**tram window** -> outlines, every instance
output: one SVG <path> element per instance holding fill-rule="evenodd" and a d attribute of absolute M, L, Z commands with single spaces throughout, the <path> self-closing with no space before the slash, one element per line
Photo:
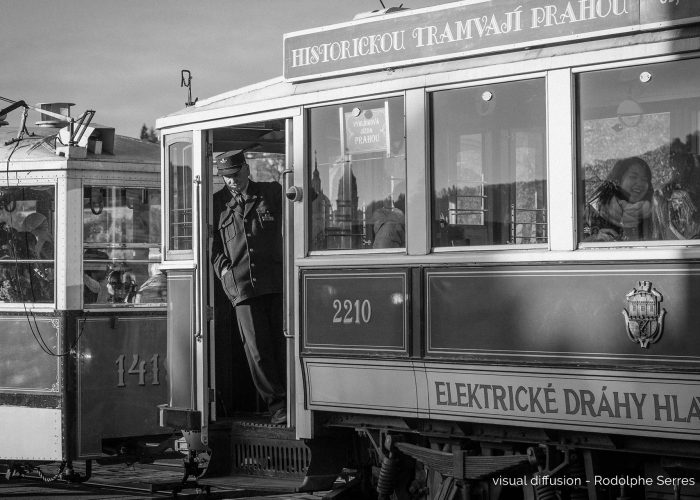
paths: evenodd
<path fill-rule="evenodd" d="M 433 206 L 432 223 L 432 247 L 545 244 L 548 239 L 545 128 L 545 84 L 541 78 L 523 81 L 493 84 L 431 93 Z"/>
<path fill-rule="evenodd" d="M 700 119 L 700 59 L 685 60 L 582 73 L 577 78 L 578 110 L 579 234 L 581 243 L 600 243 L 646 240 L 691 240 L 700 238 L 700 159 L 698 147 L 698 123 Z"/>
<path fill-rule="evenodd" d="M 54 241 L 55 213 L 55 190 L 53 186 L 33 186 L 29 187 L 0 187 L 0 302 L 11 303 L 52 303 L 54 299 L 54 263 L 55 245 Z"/>
<path fill-rule="evenodd" d="M 160 232 L 161 198 L 159 189 L 97 186 L 93 185 L 84 188 L 83 229 L 83 291 L 84 303 L 88 306 L 93 305 L 166 304 L 166 277 L 160 271 Z"/>
<path fill-rule="evenodd" d="M 309 177 L 311 186 L 309 200 L 310 233 L 309 246 L 311 251 L 330 250 L 348 250 L 405 248 L 405 185 L 406 167 L 404 121 L 404 101 L 402 97 L 348 103 L 312 109 L 309 115 L 310 126 Z"/>
<path fill-rule="evenodd" d="M 192 258 L 192 167 L 193 163 L 191 134 L 185 133 L 166 138 L 166 148 L 168 202 L 168 258 L 176 258 L 176 254 L 181 254 L 179 258 Z"/>

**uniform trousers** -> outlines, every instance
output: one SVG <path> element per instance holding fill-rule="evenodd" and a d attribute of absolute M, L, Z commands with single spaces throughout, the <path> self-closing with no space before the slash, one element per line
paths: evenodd
<path fill-rule="evenodd" d="M 286 368 L 286 346 L 283 335 L 283 307 L 282 294 L 277 293 L 258 296 L 242 301 L 235 306 L 237 321 L 250 371 L 255 387 L 271 412 L 275 411 L 286 406 L 286 392 L 283 375 Z"/>

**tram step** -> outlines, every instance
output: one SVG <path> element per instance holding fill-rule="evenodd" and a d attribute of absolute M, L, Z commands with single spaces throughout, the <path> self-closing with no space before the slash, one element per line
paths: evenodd
<path fill-rule="evenodd" d="M 308 468 L 311 458 L 311 452 L 304 442 L 296 439 L 294 428 L 273 425 L 259 419 L 243 419 L 237 418 L 217 423 L 210 427 L 210 445 L 213 449 L 212 463 L 209 469 L 209 474 L 226 474 L 288 478 L 303 478 Z"/>

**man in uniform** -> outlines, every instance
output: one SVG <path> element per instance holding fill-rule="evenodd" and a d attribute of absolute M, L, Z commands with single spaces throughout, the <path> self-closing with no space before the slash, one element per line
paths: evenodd
<path fill-rule="evenodd" d="M 226 186 L 214 195 L 214 222 L 216 226 L 214 233 L 211 259 L 215 272 L 234 307 L 240 333 L 253 381 L 258 392 L 270 410 L 272 423 L 278 425 L 286 424 L 286 393 L 284 382 L 285 357 L 279 346 L 283 346 L 279 336 L 283 336 L 282 315 L 282 241 L 281 226 L 282 196 L 280 183 L 274 182 L 254 182 L 248 178 L 250 171 L 243 151 L 231 151 L 217 156 L 215 160 L 218 174 L 223 177 Z"/>

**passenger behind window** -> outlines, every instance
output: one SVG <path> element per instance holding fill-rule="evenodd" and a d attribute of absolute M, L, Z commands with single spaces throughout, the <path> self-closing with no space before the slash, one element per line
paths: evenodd
<path fill-rule="evenodd" d="M 653 189 L 651 181 L 652 176 L 650 168 L 645 161 L 637 157 L 631 157 L 617 161 L 607 178 L 593 193 L 584 211 L 583 230 L 584 242 L 601 242 L 649 240 L 653 238 L 652 215 L 652 205 Z"/>
<path fill-rule="evenodd" d="M 0 302 L 33 302 L 32 297 L 34 293 L 32 285 L 39 285 L 39 279 L 34 282 L 28 265 L 16 265 L 17 261 L 32 258 L 30 249 L 36 245 L 36 239 L 31 233 L 18 231 L 3 222 L 2 229 L 2 258 L 12 260 L 15 265 L 3 266 L 0 276 Z"/>
<path fill-rule="evenodd" d="M 0 222 L 0 259 L 9 259 L 13 258 L 13 252 L 11 243 L 12 235 L 14 231 L 8 224 L 4 222 Z"/>
<path fill-rule="evenodd" d="M 32 250 L 35 259 L 53 259 L 53 237 L 50 231 L 47 218 L 40 213 L 36 212 L 28 215 L 22 223 L 22 231 L 30 233 L 36 238 L 36 242 Z"/>
<path fill-rule="evenodd" d="M 0 276 L 0 301 L 11 302 L 48 302 L 53 300 L 53 266 L 40 262 L 31 262 L 31 260 L 36 259 L 37 239 L 30 231 L 18 231 L 5 225 L 3 229 L 3 240 L 7 238 L 0 252 L 2 259 L 9 259 L 15 262 L 10 266 L 3 266 Z"/>
<path fill-rule="evenodd" d="M 163 303 L 167 302 L 167 281 L 165 273 L 161 272 L 159 269 L 159 264 L 149 264 L 149 273 L 150 277 L 143 283 L 136 293 L 134 303 Z"/>
<path fill-rule="evenodd" d="M 675 139 L 670 148 L 670 159 L 671 179 L 654 193 L 654 229 L 656 238 L 664 240 L 682 240 L 697 239 L 700 235 L 700 176 L 700 168 L 698 168 L 698 156 L 691 153 L 688 146 L 678 139 Z"/>
<path fill-rule="evenodd" d="M 89 249 L 84 252 L 84 274 L 83 278 L 84 286 L 84 304 L 103 304 L 108 302 L 110 295 L 107 288 L 107 275 L 109 268 L 107 261 L 109 258 L 105 252 Z M 89 262 L 94 259 L 106 260 L 104 263 L 96 262 Z"/>
<path fill-rule="evenodd" d="M 391 196 L 384 201 L 384 205 L 373 212 L 372 220 L 374 235 L 373 248 L 401 248 L 405 247 L 405 184 L 401 182 L 395 186 Z"/>
<path fill-rule="evenodd" d="M 117 304 L 118 303 L 133 303 L 138 287 L 136 283 L 135 275 L 129 271 L 114 270 L 108 275 L 107 285 L 107 289 L 109 293 L 109 297 L 108 302 Z"/>

